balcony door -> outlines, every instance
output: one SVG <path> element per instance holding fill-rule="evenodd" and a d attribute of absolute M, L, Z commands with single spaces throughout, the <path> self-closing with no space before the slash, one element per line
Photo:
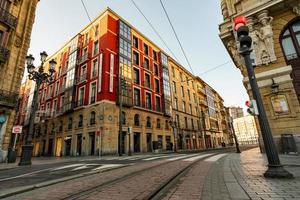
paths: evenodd
<path fill-rule="evenodd" d="M 300 102 L 300 19 L 298 19 L 292 23 L 284 30 L 282 35 L 281 36 L 281 43 L 287 64 L 291 65 L 292 66 L 292 70 L 291 77 L 293 79 L 293 83 L 296 93 L 298 97 L 298 101 Z"/>

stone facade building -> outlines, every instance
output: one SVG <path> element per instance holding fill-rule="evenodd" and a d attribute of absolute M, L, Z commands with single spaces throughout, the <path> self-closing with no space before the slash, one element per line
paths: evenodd
<path fill-rule="evenodd" d="M 20 86 L 24 70 L 25 59 L 29 45 L 31 32 L 35 17 L 35 13 L 38 0 L 0 0 L 0 161 L 4 161 L 6 157 L 10 141 L 11 141 L 11 133 L 15 118 L 15 109 L 17 106 Z"/>
<path fill-rule="evenodd" d="M 243 110 L 244 109 L 240 107 L 236 107 L 230 106 L 232 107 L 228 107 L 230 116 L 234 119 L 237 118 L 243 117 L 244 115 Z"/>
<path fill-rule="evenodd" d="M 204 148 L 201 121 L 201 107 L 207 107 L 205 91 L 206 86 L 210 88 L 213 104 L 218 104 L 218 117 L 214 120 L 219 120 L 221 128 L 221 109 L 224 101 L 217 93 L 199 78 L 193 76 L 146 37 L 114 12 L 108 8 L 77 34 L 53 55 L 48 57 L 48 61 L 53 58 L 58 62 L 54 82 L 50 84 L 44 84 L 39 90 L 39 110 L 36 119 L 34 138 L 34 155 L 77 156 L 82 155 L 109 154 L 116 154 L 120 143 L 121 153 L 136 152 L 170 151 L 176 149 L 197 149 Z M 178 119 L 177 124 L 181 128 L 176 133 L 175 118 L 179 110 L 174 108 L 174 98 L 180 99 L 179 106 L 184 99 L 186 103 L 184 112 L 180 108 L 180 124 Z M 211 129 L 216 133 L 215 142 L 210 141 L 211 146 L 218 147 L 222 138 L 222 128 Z M 121 84 L 122 106 L 122 134 L 119 136 L 119 123 L 120 101 L 119 83 Z M 179 94 L 181 85 L 185 96 L 174 96 L 175 92 L 171 90 L 173 80 L 177 85 Z M 184 83 L 177 77 L 181 71 L 184 79 L 192 78 L 195 83 L 188 82 Z M 30 93 L 28 89 L 23 102 L 30 102 Z M 20 115 L 20 123 L 26 123 L 26 117 Z M 198 89 L 201 81 L 203 90 Z M 24 105 L 18 113 L 23 113 Z M 19 141 L 19 150 L 23 142 Z M 173 74 L 173 66 L 176 74 Z"/>
<path fill-rule="evenodd" d="M 255 67 L 255 72 L 269 122 L 274 139 L 280 151 L 281 144 L 280 139 L 282 134 L 293 134 L 299 149 L 300 145 L 300 50 L 300 4 L 298 0 L 221 0 L 221 7 L 224 20 L 219 26 L 220 32 L 220 37 L 237 67 L 241 72 L 244 78 L 243 81 L 244 85 L 247 90 L 250 97 L 252 96 L 251 89 L 247 75 L 246 69 L 238 52 L 233 25 L 233 20 L 235 16 L 243 15 L 247 17 L 248 25 L 253 41 L 252 47 L 253 51 L 251 56 Z"/>

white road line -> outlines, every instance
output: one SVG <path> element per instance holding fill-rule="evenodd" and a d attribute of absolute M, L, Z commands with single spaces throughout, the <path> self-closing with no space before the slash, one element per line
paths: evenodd
<path fill-rule="evenodd" d="M 91 168 L 89 166 L 85 165 L 83 166 L 82 166 L 75 168 L 69 171 L 75 171 L 84 169 Z"/>
<path fill-rule="evenodd" d="M 190 157 L 197 155 L 199 154 L 191 154 L 189 155 L 180 156 L 176 157 L 167 159 L 169 161 L 173 161 L 185 158 Z"/>
<path fill-rule="evenodd" d="M 60 167 L 55 168 L 50 171 L 55 171 L 69 168 L 83 166 L 81 165 L 85 165 L 85 163 L 80 163 L 82 164 L 73 164 Z"/>
<path fill-rule="evenodd" d="M 205 154 L 197 156 L 196 156 L 182 160 L 185 161 L 189 161 L 190 162 L 198 160 L 202 158 L 207 157 L 213 155 L 212 153 L 208 153 L 210 154 Z"/>
<path fill-rule="evenodd" d="M 48 168 L 46 169 L 40 170 L 24 174 L 12 177 L 4 178 L 5 179 L 0 179 L 0 182 L 13 179 L 19 178 L 31 175 L 42 172 L 51 170 L 52 169 L 54 168 Z"/>
<path fill-rule="evenodd" d="M 144 159 L 142 160 L 148 161 L 162 158 L 174 156 L 172 155 L 167 155 L 163 156 L 161 156 L 153 157 Z"/>
<path fill-rule="evenodd" d="M 224 154 L 219 154 L 206 159 L 203 161 L 210 162 L 214 162 L 227 155 L 227 153 L 222 153 Z"/>
<path fill-rule="evenodd" d="M 103 165 L 99 167 L 93 169 L 92 171 L 93 171 L 109 168 L 113 168 L 121 166 L 123 166 L 123 164 L 105 164 L 107 165 Z"/>

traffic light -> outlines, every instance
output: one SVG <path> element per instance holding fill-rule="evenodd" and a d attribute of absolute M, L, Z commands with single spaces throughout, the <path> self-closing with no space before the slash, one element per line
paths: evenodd
<path fill-rule="evenodd" d="M 255 115 L 259 115 L 258 109 L 257 106 L 256 100 L 252 99 L 254 100 L 246 101 L 246 106 L 248 107 L 247 112 L 252 115 L 255 116 Z"/>
<path fill-rule="evenodd" d="M 249 48 L 251 48 L 252 43 L 252 39 L 249 35 L 249 30 L 247 26 L 246 25 L 246 18 L 243 16 L 239 16 L 234 19 L 234 30 L 236 31 L 237 35 L 237 40 L 239 41 L 240 45 L 240 51 L 249 50 Z"/>

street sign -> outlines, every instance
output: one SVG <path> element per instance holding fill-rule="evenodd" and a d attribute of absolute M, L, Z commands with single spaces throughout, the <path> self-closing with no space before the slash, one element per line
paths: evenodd
<path fill-rule="evenodd" d="M 12 133 L 18 134 L 22 133 L 22 126 L 18 125 L 14 126 L 13 125 Z"/>

